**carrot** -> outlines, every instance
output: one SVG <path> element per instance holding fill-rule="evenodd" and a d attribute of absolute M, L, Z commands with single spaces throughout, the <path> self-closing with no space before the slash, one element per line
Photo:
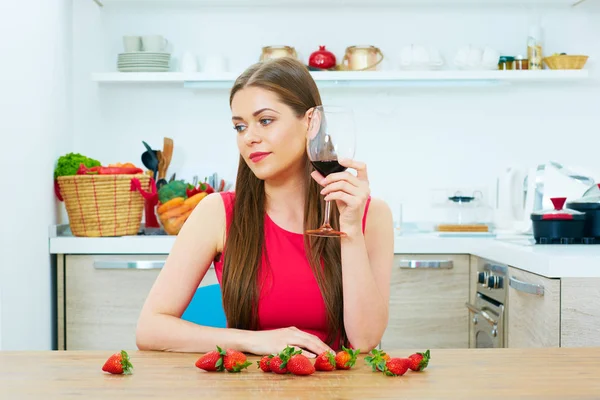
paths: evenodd
<path fill-rule="evenodd" d="M 175 197 L 158 207 L 157 212 L 159 214 L 161 214 L 184 203 L 185 199 L 182 197 Z"/>
<path fill-rule="evenodd" d="M 187 199 L 186 199 L 184 203 L 194 208 L 202 199 L 208 195 L 208 193 L 204 192 L 200 192 Z"/>
<path fill-rule="evenodd" d="M 183 225 L 191 213 L 192 213 L 193 209 L 191 209 L 184 214 L 178 217 L 172 221 L 173 226 L 180 230 Z"/>
<path fill-rule="evenodd" d="M 166 219 L 177 217 L 194 208 L 184 203 L 171 209 L 161 214 L 160 213 L 161 218 Z"/>

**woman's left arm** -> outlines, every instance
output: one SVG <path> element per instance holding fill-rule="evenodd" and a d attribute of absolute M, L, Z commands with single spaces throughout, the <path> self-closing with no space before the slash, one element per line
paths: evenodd
<path fill-rule="evenodd" d="M 385 201 L 372 198 L 368 209 L 365 232 L 362 231 L 362 221 L 367 200 L 370 194 L 366 165 L 360 162 L 340 160 L 340 164 L 358 171 L 356 176 L 347 171 L 330 175 L 325 179 L 317 172 L 313 172 L 313 177 L 324 186 L 323 192 L 326 200 L 335 200 L 340 212 L 340 230 L 348 235 L 341 239 L 341 251 L 343 282 L 344 314 L 345 329 L 351 344 L 363 352 L 368 352 L 379 344 L 388 323 L 388 310 L 391 274 L 394 255 L 393 251 L 394 239 L 392 213 Z"/>

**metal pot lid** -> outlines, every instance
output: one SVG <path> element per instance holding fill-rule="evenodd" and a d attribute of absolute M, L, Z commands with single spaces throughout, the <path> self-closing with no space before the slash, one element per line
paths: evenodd
<path fill-rule="evenodd" d="M 575 210 L 567 208 L 563 208 L 566 201 L 565 196 L 560 198 L 550 198 L 554 206 L 554 209 L 536 211 L 531 214 L 531 219 L 534 220 L 581 220 L 585 219 L 585 213 Z"/>
<path fill-rule="evenodd" d="M 567 203 L 567 207 L 572 208 L 576 210 L 595 210 L 600 209 L 600 195 L 596 195 L 590 196 L 583 197 L 579 199 L 571 201 Z"/>

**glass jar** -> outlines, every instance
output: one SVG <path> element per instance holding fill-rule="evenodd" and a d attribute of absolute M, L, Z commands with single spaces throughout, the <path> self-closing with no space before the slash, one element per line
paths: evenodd
<path fill-rule="evenodd" d="M 501 70 L 513 70 L 514 68 L 514 64 L 515 58 L 511 56 L 500 56 L 498 64 L 498 69 Z"/>
<path fill-rule="evenodd" d="M 525 57 L 521 55 L 519 55 L 515 57 L 514 62 L 514 69 L 517 70 L 528 70 L 529 68 L 529 60 Z"/>

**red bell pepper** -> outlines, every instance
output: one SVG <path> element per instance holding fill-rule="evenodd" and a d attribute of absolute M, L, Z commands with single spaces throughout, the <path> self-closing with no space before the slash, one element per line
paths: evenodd
<path fill-rule="evenodd" d="M 192 197 L 196 194 L 203 192 L 205 192 L 208 194 L 214 193 L 214 189 L 207 183 L 201 183 L 196 187 L 194 187 L 194 186 L 190 184 L 186 190 L 186 194 L 188 198 Z"/>
<path fill-rule="evenodd" d="M 142 174 L 143 170 L 139 168 L 131 167 L 107 167 L 99 166 L 88 168 L 83 164 L 81 164 L 77 172 L 78 175 L 110 175 L 133 174 Z"/>

